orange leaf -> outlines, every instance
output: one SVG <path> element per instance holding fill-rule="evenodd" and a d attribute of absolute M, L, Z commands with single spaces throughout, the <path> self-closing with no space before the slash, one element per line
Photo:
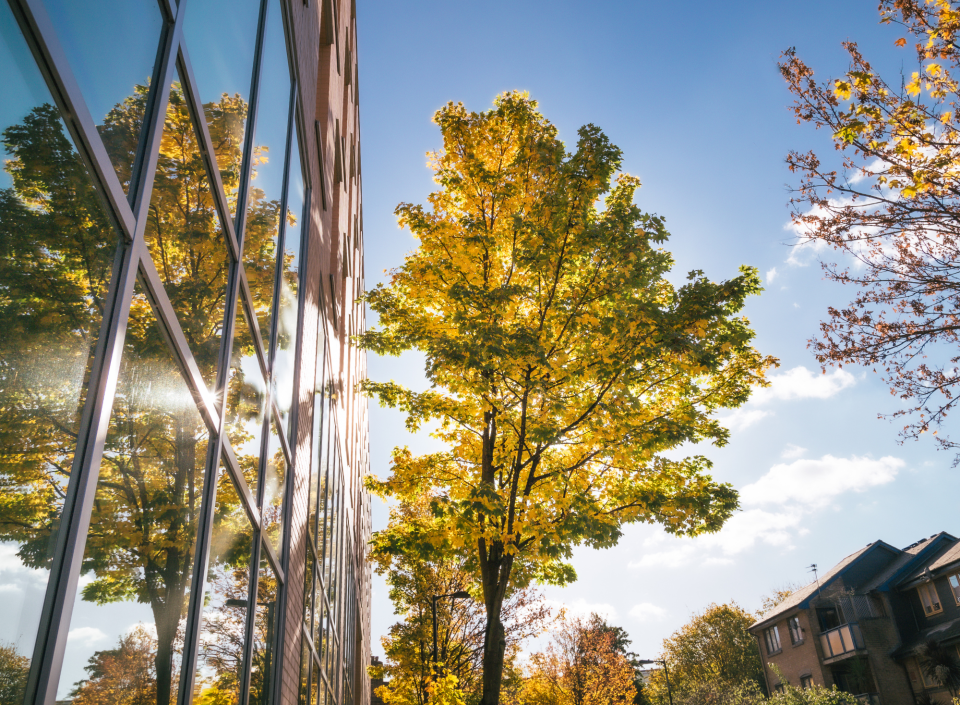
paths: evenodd
<path fill-rule="evenodd" d="M 897 40 L 896 39 L 895 45 L 901 47 L 905 46 L 906 44 L 906 40 L 905 38 L 901 38 Z"/>

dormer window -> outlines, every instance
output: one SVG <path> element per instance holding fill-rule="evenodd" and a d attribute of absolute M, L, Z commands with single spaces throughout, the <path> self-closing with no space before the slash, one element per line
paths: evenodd
<path fill-rule="evenodd" d="M 922 584 L 917 588 L 926 614 L 928 616 L 942 612 L 942 606 L 938 596 L 933 582 Z"/>

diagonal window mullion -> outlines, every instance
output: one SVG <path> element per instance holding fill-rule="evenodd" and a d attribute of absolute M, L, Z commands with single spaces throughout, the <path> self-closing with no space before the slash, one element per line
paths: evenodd
<path fill-rule="evenodd" d="M 212 187 L 213 194 L 220 221 L 224 230 L 231 255 L 235 261 L 240 261 L 240 251 L 232 217 L 217 163 L 216 155 L 207 123 L 187 49 L 181 32 L 179 46 L 179 59 L 178 63 L 183 93 L 187 100 L 197 133 L 198 143 Z"/>

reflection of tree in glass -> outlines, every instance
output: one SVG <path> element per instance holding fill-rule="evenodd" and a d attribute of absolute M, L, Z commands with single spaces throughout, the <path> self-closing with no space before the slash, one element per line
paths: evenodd
<path fill-rule="evenodd" d="M 219 601 L 219 606 L 205 611 L 203 641 L 200 654 L 210 675 L 199 684 L 199 696 L 193 701 L 199 705 L 231 705 L 237 702 L 241 674 L 247 606 L 247 599 L 223 599 L 226 595 L 248 594 L 248 569 L 239 567 L 229 571 L 219 571 L 211 583 L 211 594 Z M 254 645 L 250 685 L 250 704 L 266 703 L 269 689 L 270 651 L 267 646 L 270 642 L 276 593 L 276 580 L 271 576 L 261 575 L 258 585 L 258 600 L 254 631 Z"/>
<path fill-rule="evenodd" d="M 4 164 L 14 186 L 0 191 L 0 334 L 0 540 L 18 542 L 21 561 L 33 567 L 48 567 L 52 539 L 58 522 L 76 441 L 82 387 L 100 324 L 117 238 L 106 218 L 82 162 L 64 133 L 58 110 L 48 104 L 35 108 L 20 124 L 3 129 L 3 144 L 12 158 Z"/>
<path fill-rule="evenodd" d="M 102 315 L 116 240 L 82 163 L 66 137 L 56 108 L 45 104 L 2 132 L 13 188 L 0 190 L 0 345 L 0 541 L 17 541 L 19 558 L 29 567 L 47 567 L 75 447 L 81 391 Z M 175 695 L 175 637 L 185 610 L 203 475 L 203 447 L 206 431 L 144 297 L 136 296 L 133 303 L 110 432 L 107 439 L 83 566 L 96 577 L 82 589 L 82 598 L 101 604 L 130 598 L 151 605 L 157 630 L 152 666 L 157 704 L 166 705 Z M 173 86 L 147 228 L 150 249 L 201 370 L 212 377 L 219 347 L 224 304 L 227 256 L 186 106 L 178 86 Z M 139 86 L 132 96 L 109 112 L 100 131 L 110 151 L 136 148 L 135 118 L 148 91 Z M 239 169 L 240 146 L 220 136 L 230 132 L 229 122 L 247 109 L 241 100 L 224 96 L 220 104 L 205 106 L 212 136 L 224 152 L 218 159 Z M 250 206 L 258 216 L 247 230 L 247 241 L 268 254 L 280 206 L 254 190 Z M 274 277 L 254 267 L 247 279 L 260 299 L 269 301 Z"/>
<path fill-rule="evenodd" d="M 30 659 L 19 654 L 13 644 L 0 643 L 0 705 L 22 705 L 30 666 Z"/>
<path fill-rule="evenodd" d="M 151 705 L 157 699 L 157 681 L 153 661 L 156 642 L 142 624 L 138 625 L 129 633 L 121 637 L 116 648 L 95 652 L 85 669 L 89 675 L 88 679 L 79 682 L 71 695 L 74 705 Z"/>

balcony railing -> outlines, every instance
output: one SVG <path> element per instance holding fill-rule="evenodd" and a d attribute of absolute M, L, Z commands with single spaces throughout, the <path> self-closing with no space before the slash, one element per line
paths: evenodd
<path fill-rule="evenodd" d="M 858 623 L 848 623 L 819 634 L 821 645 L 825 659 L 831 658 L 852 652 L 858 649 L 864 649 L 864 644 Z"/>

